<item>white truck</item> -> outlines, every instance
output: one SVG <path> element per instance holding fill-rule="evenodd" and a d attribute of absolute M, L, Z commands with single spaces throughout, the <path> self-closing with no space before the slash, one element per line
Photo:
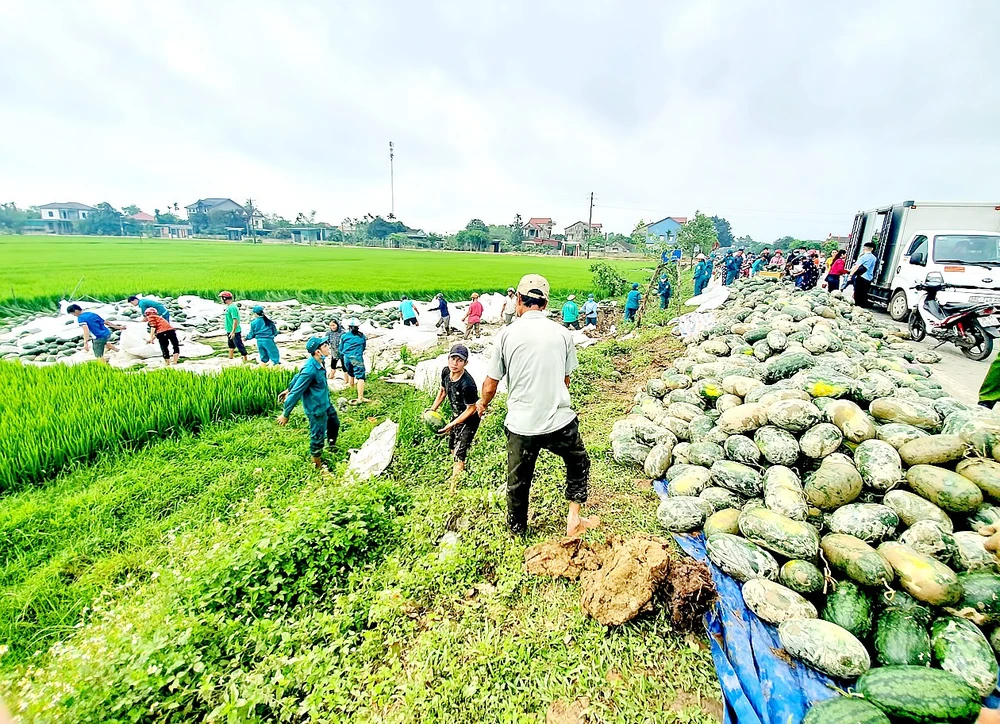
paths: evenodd
<path fill-rule="evenodd" d="M 937 271 L 943 274 L 946 284 L 958 286 L 941 294 L 941 301 L 951 303 L 983 302 L 1000 304 L 1000 203 L 944 203 L 905 201 L 899 204 L 858 212 L 855 217 L 848 248 L 849 269 L 860 255 L 863 244 L 874 241 L 878 260 L 869 296 L 871 302 L 886 306 L 890 315 L 898 321 L 905 320 L 918 298 L 912 286 L 923 281 L 929 271 Z"/>

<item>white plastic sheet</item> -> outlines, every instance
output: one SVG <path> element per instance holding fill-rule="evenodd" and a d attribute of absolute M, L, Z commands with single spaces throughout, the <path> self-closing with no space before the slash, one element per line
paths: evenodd
<path fill-rule="evenodd" d="M 399 426 L 390 419 L 386 420 L 374 428 L 360 450 L 351 451 L 347 472 L 347 476 L 362 481 L 383 473 L 390 463 L 393 455 Z"/>
<path fill-rule="evenodd" d="M 420 362 L 416 367 L 412 383 L 419 389 L 432 394 L 437 392 L 441 384 L 441 373 L 448 363 L 448 355 L 445 353 L 433 359 Z M 488 349 L 485 353 L 472 353 L 466 365 L 466 370 L 474 379 L 480 391 L 485 380 L 490 358 Z M 502 393 L 506 391 L 505 381 L 501 381 L 497 390 Z"/>

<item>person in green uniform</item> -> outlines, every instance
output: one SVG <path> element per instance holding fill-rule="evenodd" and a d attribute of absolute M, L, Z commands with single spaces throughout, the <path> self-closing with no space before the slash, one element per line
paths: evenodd
<path fill-rule="evenodd" d="M 158 315 L 169 322 L 170 318 L 169 310 L 160 302 L 152 299 L 144 298 L 140 299 L 136 294 L 128 297 L 128 302 L 132 307 L 137 307 L 140 313 L 144 318 L 147 310 L 151 308 L 155 310 Z"/>
<path fill-rule="evenodd" d="M 563 323 L 567 328 L 572 327 L 576 329 L 580 329 L 580 324 L 579 320 L 580 310 L 575 300 L 575 295 L 570 294 L 562 308 Z"/>
<path fill-rule="evenodd" d="M 978 405 L 992 409 L 997 401 L 1000 400 L 1000 355 L 992 362 L 980 387 Z"/>
<path fill-rule="evenodd" d="M 277 325 L 266 314 L 262 305 L 255 305 L 253 309 L 254 318 L 251 322 L 247 340 L 256 339 L 260 364 L 266 364 L 270 363 L 276 365 L 280 363 L 280 354 L 275 342 L 275 338 L 278 333 Z"/>
<path fill-rule="evenodd" d="M 283 403 L 283 412 L 277 419 L 278 425 L 285 426 L 290 415 L 301 398 L 304 411 L 309 422 L 310 438 L 310 451 L 314 465 L 318 469 L 324 468 L 322 454 L 325 440 L 331 451 L 335 450 L 340 424 L 335 407 L 331 403 L 323 359 L 330 354 L 329 346 L 324 337 L 314 336 L 307 341 L 306 350 L 310 356 L 302 368 L 292 380 L 288 388 L 278 396 L 278 400 Z"/>
<path fill-rule="evenodd" d="M 242 339 L 242 330 L 241 326 L 238 306 L 235 304 L 233 294 L 228 291 L 222 291 L 219 295 L 225 305 L 227 305 L 225 313 L 225 330 L 227 334 L 227 343 L 229 350 L 229 359 L 233 359 L 235 350 L 239 350 L 244 363 L 248 362 L 248 354 Z"/>
<path fill-rule="evenodd" d="M 624 321 L 629 322 L 634 322 L 636 314 L 640 306 L 641 296 L 638 283 L 633 283 L 631 290 L 627 295 L 624 313 Z"/>
<path fill-rule="evenodd" d="M 366 372 L 363 356 L 366 348 L 367 338 L 359 329 L 360 323 L 357 318 L 351 318 L 348 323 L 348 331 L 341 335 L 339 352 L 349 387 L 357 387 L 358 397 L 348 403 L 354 405 L 361 404 L 369 401 L 364 395 Z"/>

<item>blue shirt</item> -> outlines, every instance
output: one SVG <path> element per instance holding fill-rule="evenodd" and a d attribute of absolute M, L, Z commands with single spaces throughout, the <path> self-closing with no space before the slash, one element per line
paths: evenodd
<path fill-rule="evenodd" d="M 339 349 L 341 357 L 346 360 L 358 360 L 362 359 L 366 344 L 366 336 L 358 332 L 356 334 L 349 330 L 341 335 Z"/>
<path fill-rule="evenodd" d="M 588 300 L 583 304 L 582 311 L 586 317 L 592 317 L 597 316 L 598 312 L 598 303 L 594 300 Z"/>
<path fill-rule="evenodd" d="M 443 297 L 438 300 L 439 304 L 438 309 L 442 317 L 450 316 L 448 306 L 446 301 Z"/>
<path fill-rule="evenodd" d="M 415 318 L 417 315 L 414 309 L 412 300 L 402 300 L 399 306 L 401 312 L 404 319 Z"/>
<path fill-rule="evenodd" d="M 110 329 L 106 326 L 105 321 L 98 314 L 91 312 L 84 312 L 77 316 L 78 323 L 87 326 L 92 336 L 98 339 L 102 339 L 110 337 L 111 333 Z"/>
<path fill-rule="evenodd" d="M 710 264 L 704 260 L 700 260 L 696 266 L 694 272 L 694 278 L 699 280 L 708 277 L 710 274 Z"/>
<path fill-rule="evenodd" d="M 658 283 L 658 294 L 662 296 L 666 296 L 671 294 L 672 290 L 669 280 L 660 280 Z"/>
<path fill-rule="evenodd" d="M 262 317 L 256 316 L 251 322 L 249 332 L 247 336 L 247 341 L 255 338 L 262 339 L 274 339 L 276 328 L 268 325 Z"/>
<path fill-rule="evenodd" d="M 289 393 L 285 400 L 283 415 L 287 418 L 301 398 L 304 411 L 307 415 L 318 415 L 324 413 L 331 408 L 328 384 L 323 364 L 311 356 L 298 374 L 294 377 L 289 386 Z"/>
<path fill-rule="evenodd" d="M 641 295 L 638 290 L 633 290 L 628 293 L 625 307 L 631 309 L 638 309 L 640 305 Z"/>
<path fill-rule="evenodd" d="M 869 252 L 864 254 L 859 258 L 857 263 L 866 270 L 862 275 L 865 280 L 872 281 L 877 262 L 877 258 L 874 254 Z"/>
<path fill-rule="evenodd" d="M 159 316 L 169 319 L 169 313 L 165 305 L 157 301 L 150 299 L 140 299 L 138 302 L 138 308 L 141 314 L 145 314 L 146 310 L 151 308 L 155 310 Z"/>

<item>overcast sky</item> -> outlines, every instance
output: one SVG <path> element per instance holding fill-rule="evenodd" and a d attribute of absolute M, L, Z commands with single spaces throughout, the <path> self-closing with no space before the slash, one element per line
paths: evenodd
<path fill-rule="evenodd" d="M 390 211 L 388 142 L 396 143 L 395 214 L 410 226 L 439 231 L 456 230 L 473 217 L 508 224 L 516 215 L 553 217 L 558 228 L 587 217 L 589 192 L 595 192 L 594 220 L 627 234 L 638 220 L 704 212 L 728 217 L 736 234 L 768 241 L 786 234 L 808 239 L 848 233 L 854 211 L 903 200 L 1000 201 L 1000 2 L 963 0 L 834 3 L 640 0 L 626 3 L 576 0 L 281 2 L 204 0 L 141 2 L 0 0 L 0 198 L 24 205 L 61 201 L 136 203 L 147 211 L 208 196 L 255 199 L 264 210 L 289 217 L 314 208 L 325 221 Z"/>

